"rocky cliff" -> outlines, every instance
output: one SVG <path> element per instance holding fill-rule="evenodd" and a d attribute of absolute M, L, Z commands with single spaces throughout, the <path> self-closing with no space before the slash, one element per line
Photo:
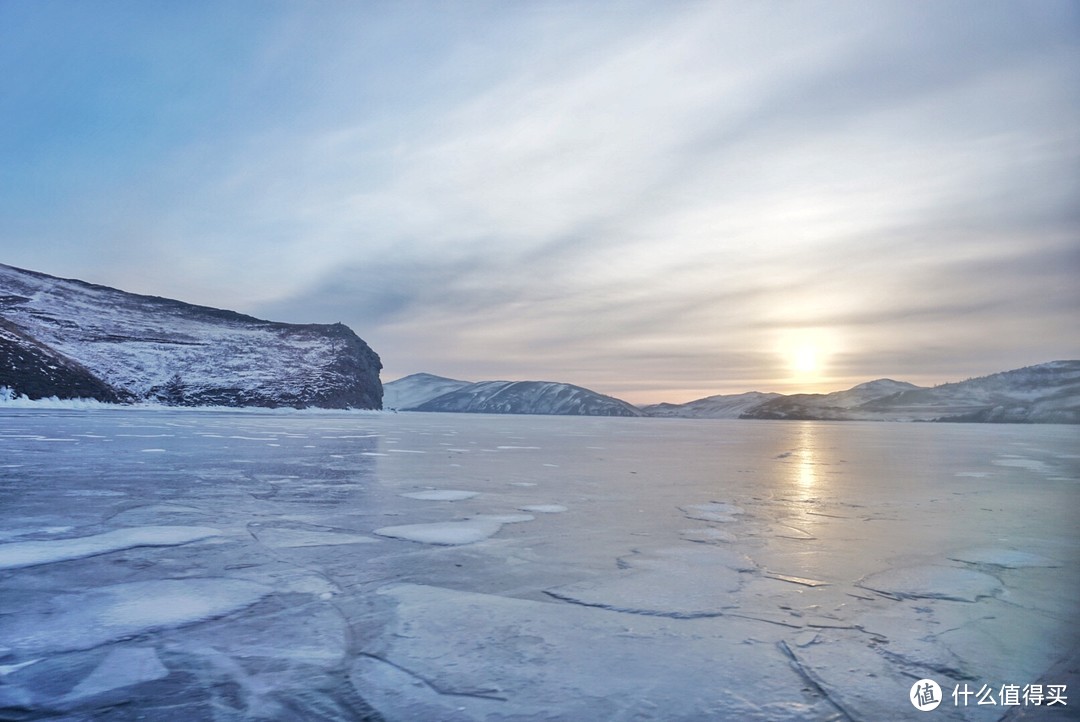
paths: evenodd
<path fill-rule="evenodd" d="M 62 279 L 0 264 L 0 386 L 30 397 L 90 398 L 116 402 L 157 401 L 171 405 L 277 406 L 379 409 L 382 402 L 381 363 L 377 354 L 349 328 L 341 324 L 287 324 L 258 319 L 238 313 L 151 296 L 138 295 L 76 280 Z"/>

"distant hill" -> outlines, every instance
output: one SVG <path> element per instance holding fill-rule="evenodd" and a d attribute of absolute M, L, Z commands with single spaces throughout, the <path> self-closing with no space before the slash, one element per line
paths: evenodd
<path fill-rule="evenodd" d="M 661 403 L 638 408 L 618 399 L 566 383 L 491 381 L 474 383 L 427 374 L 416 374 L 385 384 L 387 407 L 401 410 L 486 413 L 604 415 L 726 419 L 849 420 L 1041 423 L 1080 423 L 1080 361 L 1057 361 L 929 388 L 887 378 L 862 383 L 845 390 L 824 394 L 783 394 L 758 392 L 711 396 L 681 404 Z"/>
<path fill-rule="evenodd" d="M 867 420 L 1044 423 L 1080 423 L 1080 361 L 1066 359 L 929 388 L 885 378 L 859 384 L 849 389 L 825 394 L 769 394 L 758 392 L 712 396 L 681 404 L 662 403 L 643 407 L 644 414 L 655 417 L 817 420 Z"/>
<path fill-rule="evenodd" d="M 346 325 L 274 323 L 229 311 L 137 294 L 75 280 L 63 279 L 0 264 L 0 386 L 27 397 L 91 398 L 111 402 L 156 401 L 172 405 L 279 406 L 381 409 L 380 357 Z"/>
<path fill-rule="evenodd" d="M 808 419 L 1005 422 L 1014 423 L 1080 423 L 1080 361 L 1068 360 L 1051 362 L 930 388 L 924 388 L 884 379 L 830 394 L 800 394 L 773 399 L 746 411 L 741 418 L 772 419 Z"/>
<path fill-rule="evenodd" d="M 471 382 L 452 379 L 427 373 L 417 373 L 383 384 L 383 406 L 387 409 L 397 409 L 402 410 L 411 409 L 439 396 L 469 385 Z"/>
<path fill-rule="evenodd" d="M 742 414 L 772 399 L 782 397 L 777 393 L 766 393 L 754 391 L 740 394 L 711 396 L 682 404 L 661 403 L 643 407 L 642 411 L 648 416 L 659 417 L 703 418 L 725 419 L 737 418 Z"/>
<path fill-rule="evenodd" d="M 485 381 L 474 383 L 463 382 L 427 374 L 417 374 L 386 384 L 390 397 L 396 399 L 420 399 L 442 388 L 451 388 L 447 392 L 431 396 L 414 405 L 401 405 L 397 407 L 401 410 L 438 412 L 612 416 L 643 416 L 641 410 L 624 401 L 571 384 L 539 381 Z"/>

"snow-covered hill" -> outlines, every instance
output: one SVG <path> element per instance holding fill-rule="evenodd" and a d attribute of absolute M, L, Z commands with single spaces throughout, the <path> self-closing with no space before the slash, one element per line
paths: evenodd
<path fill-rule="evenodd" d="M 415 407 L 414 411 L 431 411 L 485 413 L 615 416 L 642 416 L 643 412 L 628 403 L 581 387 L 563 383 L 531 381 L 484 381 L 465 386 L 427 401 Z"/>
<path fill-rule="evenodd" d="M 315 406 L 335 408 L 381 408 L 380 357 L 345 325 L 302 325 L 271 322 L 232 312 L 157 297 L 138 295 L 75 280 L 61 279 L 0 264 L 0 386 L 28 396 L 88 397 L 111 401 L 155 400 L 180 405 L 277 406 Z"/>
<path fill-rule="evenodd" d="M 884 379 L 859 385 L 848 390 L 825 395 L 801 394 L 776 398 L 746 411 L 741 418 L 939 421 L 1023 422 L 1032 423 L 1080 423 L 1080 361 L 1056 361 L 931 388 L 924 388 Z"/>
<path fill-rule="evenodd" d="M 425 373 L 417 373 L 383 384 L 383 407 L 387 409 L 411 409 L 439 396 L 469 385 L 471 382 L 452 379 Z"/>
<path fill-rule="evenodd" d="M 756 391 L 739 394 L 711 396 L 682 404 L 661 403 L 643 407 L 642 411 L 648 416 L 659 417 L 733 419 L 771 399 L 781 397 L 779 393 L 765 393 Z"/>

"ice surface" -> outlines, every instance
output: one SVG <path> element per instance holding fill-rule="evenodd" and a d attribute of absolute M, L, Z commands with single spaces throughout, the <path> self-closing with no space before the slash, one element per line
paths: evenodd
<path fill-rule="evenodd" d="M 987 548 L 976 548 L 953 553 L 948 558 L 958 561 L 1009 568 L 1042 567 L 1061 567 L 1061 563 L 1033 553 L 1009 549 Z"/>
<path fill-rule="evenodd" d="M 185 625 L 221 616 L 251 605 L 272 591 L 269 587 L 244 580 L 212 578 L 141 581 L 105 586 L 57 596 L 45 608 L 27 610 L 16 617 L 8 616 L 0 619 L 0 641 L 15 655 L 30 655 L 91 648 L 109 642 L 161 629 Z"/>
<path fill-rule="evenodd" d="M 535 504 L 533 505 L 527 505 L 519 507 L 522 511 L 538 513 L 559 513 L 567 511 L 567 507 L 559 504 Z"/>
<path fill-rule="evenodd" d="M 109 651 L 105 658 L 97 668 L 66 695 L 63 701 L 70 702 L 96 696 L 119 688 L 150 681 L 154 681 L 168 676 L 169 671 L 162 663 L 154 648 L 138 647 L 118 647 Z"/>
<path fill-rule="evenodd" d="M 460 490 L 437 490 L 424 491 L 401 493 L 402 497 L 420 500 L 445 501 L 459 501 L 473 498 L 479 495 L 479 492 Z"/>
<path fill-rule="evenodd" d="M 26 719 L 419 720 L 635 719 L 817 722 L 915 718 L 908 696 L 912 681 L 930 676 L 941 684 L 948 702 L 930 715 L 943 720 L 998 721 L 1002 708 L 952 706 L 954 685 L 1079 683 L 1060 663 L 1078 649 L 1076 589 L 1080 587 L 1080 461 L 1075 427 L 714 421 L 700 420 L 163 410 L 0 409 L 0 454 L 19 463 L 0 466 L 0 637 L 0 710 Z M 444 493 L 464 490 L 476 495 L 447 504 Z"/>
<path fill-rule="evenodd" d="M 688 518 L 698 520 L 725 523 L 735 521 L 735 515 L 744 513 L 742 508 L 731 504 L 720 502 L 712 502 L 705 504 L 690 505 L 681 508 Z"/>
<path fill-rule="evenodd" d="M 617 575 L 605 575 L 602 579 L 548 589 L 547 594 L 559 599 L 585 605 L 638 614 L 683 618 L 718 616 L 734 606 L 732 596 L 743 584 L 743 572 L 753 571 L 756 567 L 746 556 L 725 549 L 688 547 L 656 550 L 648 554 L 638 554 L 623 558 L 620 565 L 625 571 Z"/>
<path fill-rule="evenodd" d="M 82 558 L 140 546 L 169 546 L 185 544 L 219 535 L 220 530 L 204 527 L 164 526 L 149 526 L 133 528 L 119 529 L 92 536 L 56 540 L 15 542 L 0 545 L 0 569 L 11 569 Z"/>
<path fill-rule="evenodd" d="M 800 681 L 780 654 L 750 654 L 759 643 L 751 641 L 752 632 L 741 619 L 721 632 L 704 620 L 679 620 L 632 616 L 569 605 L 561 605 L 419 585 L 397 585 L 383 588 L 379 593 L 394 603 L 395 617 L 384 640 L 354 662 L 349 674 L 355 686 L 387 719 L 463 721 L 505 719 L 611 720 L 616 719 L 692 720 L 733 719 L 763 722 L 828 719 L 833 710 L 826 701 L 803 694 Z M 731 664 L 733 650 L 740 654 L 738 664 Z M 492 630 L 497 630 L 498 643 L 493 645 Z M 770 689 L 767 699 L 759 692 Z"/>
<path fill-rule="evenodd" d="M 723 530 L 710 528 L 683 529 L 680 534 L 685 540 L 703 543 L 726 543 L 735 542 L 737 539 L 736 535 L 730 532 Z"/>
<path fill-rule="evenodd" d="M 501 524 L 510 524 L 527 522 L 535 520 L 535 516 L 528 514 L 480 514 L 470 517 L 475 520 L 485 521 L 489 521 Z"/>
<path fill-rule="evenodd" d="M 891 569 L 871 575 L 859 582 L 859 585 L 868 589 L 907 598 L 932 598 L 973 602 L 982 597 L 992 596 L 1002 588 L 999 580 L 987 574 L 969 569 L 931 565 Z"/>
<path fill-rule="evenodd" d="M 374 533 L 383 536 L 436 545 L 458 545 L 469 544 L 484 540 L 496 534 L 502 526 L 501 522 L 490 519 L 473 519 L 467 520 L 393 526 L 375 529 Z"/>
<path fill-rule="evenodd" d="M 272 548 L 296 548 L 301 547 L 375 543 L 379 540 L 366 536 L 354 534 L 286 528 L 263 527 L 253 531 L 254 536 L 262 543 Z"/>

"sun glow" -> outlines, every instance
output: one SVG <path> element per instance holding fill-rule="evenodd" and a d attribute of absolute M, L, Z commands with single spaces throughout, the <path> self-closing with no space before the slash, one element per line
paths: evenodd
<path fill-rule="evenodd" d="M 797 347 L 794 352 L 791 364 L 792 369 L 798 374 L 803 375 L 813 375 L 819 370 L 819 359 L 820 353 L 816 347 L 808 345 Z"/>
<path fill-rule="evenodd" d="M 827 365 L 830 357 L 837 349 L 835 335 L 830 329 L 799 329 L 790 331 L 778 340 L 777 351 L 781 361 L 788 370 L 788 382 L 800 391 L 809 392 L 818 392 L 829 376 Z"/>

